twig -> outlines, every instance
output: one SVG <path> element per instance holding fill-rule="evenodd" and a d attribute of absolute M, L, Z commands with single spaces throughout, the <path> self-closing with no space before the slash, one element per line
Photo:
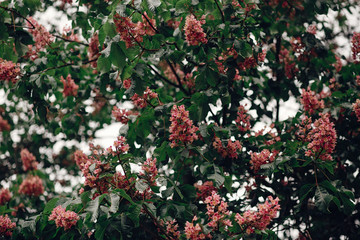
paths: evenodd
<path fill-rule="evenodd" d="M 0 6 L 0 8 L 1 8 L 3 9 L 11 12 L 14 13 L 20 17 L 26 20 L 32 27 L 34 29 L 36 28 L 33 24 L 32 22 L 22 15 L 17 11 L 15 9 L 9 8 L 2 6 Z"/>
<path fill-rule="evenodd" d="M 61 39 L 68 42 L 74 42 L 85 46 L 89 46 L 90 45 L 82 42 L 80 42 L 76 41 L 65 38 L 61 36 L 52 34 L 54 37 Z"/>
<path fill-rule="evenodd" d="M 169 60 L 166 60 L 172 71 L 176 77 L 177 81 L 178 81 L 179 87 L 185 94 L 189 95 L 191 94 L 187 91 L 186 90 L 182 85 L 181 80 L 176 71 L 174 67 Z"/>
<path fill-rule="evenodd" d="M 219 5 L 218 0 L 215 0 L 215 2 L 217 6 L 217 7 L 221 14 L 222 22 L 225 23 L 225 19 L 224 14 L 222 10 Z"/>
<path fill-rule="evenodd" d="M 38 73 L 43 73 L 48 71 L 50 70 L 57 69 L 69 66 L 75 65 L 75 63 L 68 63 L 58 66 L 50 67 L 43 70 Z M 92 62 L 97 61 L 98 58 L 93 59 L 88 61 L 83 62 L 82 65 L 85 65 Z"/>

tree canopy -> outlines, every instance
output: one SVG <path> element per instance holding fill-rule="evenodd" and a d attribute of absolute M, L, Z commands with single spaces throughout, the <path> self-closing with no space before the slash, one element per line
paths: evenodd
<path fill-rule="evenodd" d="M 279 239 L 356 239 L 360 234 L 359 224 L 360 110 L 360 33 L 348 24 L 359 10 L 358 1 L 346 0 L 131 0 L 58 0 L 5 0 L 0 2 L 0 179 L 0 239 Z M 115 122 L 122 124 L 112 146 L 102 147 L 94 144 L 95 132 Z M 45 26 L 39 19 L 49 8 L 61 12 L 71 20 L 71 26 L 60 30 L 57 25 Z M 282 117 L 289 102 L 299 106 L 289 118 Z M 79 150 L 81 142 L 90 146 L 88 151 Z M 60 152 L 54 150 L 61 145 Z"/>

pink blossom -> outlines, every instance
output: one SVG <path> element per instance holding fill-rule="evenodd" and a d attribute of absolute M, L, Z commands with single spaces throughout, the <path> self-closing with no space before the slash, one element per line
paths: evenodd
<path fill-rule="evenodd" d="M 120 35 L 120 39 L 125 42 L 127 48 L 133 47 L 137 41 L 139 43 L 143 41 L 142 36 L 138 35 L 136 31 L 136 24 L 133 23 L 129 17 L 121 17 L 117 12 L 114 16 L 114 21 L 116 28 Z"/>
<path fill-rule="evenodd" d="M 196 184 L 194 185 L 197 190 L 197 197 L 203 200 L 204 200 L 209 196 L 213 193 L 211 192 L 217 191 L 217 188 L 214 187 L 212 181 L 207 181 L 200 185 Z"/>
<path fill-rule="evenodd" d="M 254 56 L 248 57 L 243 60 L 243 61 L 238 63 L 238 66 L 240 70 L 245 71 L 248 69 L 255 68 L 258 64 L 259 63 L 264 62 L 266 55 L 266 49 L 263 49 L 262 52 L 258 53 L 257 61 Z"/>
<path fill-rule="evenodd" d="M 80 150 L 76 150 L 74 154 L 74 158 L 77 165 L 80 169 L 80 170 L 84 170 L 83 169 L 86 163 L 87 161 L 88 163 L 89 159 L 87 155 L 83 153 L 84 152 Z"/>
<path fill-rule="evenodd" d="M 75 226 L 77 222 L 80 218 L 79 217 L 76 213 L 72 211 L 68 211 L 60 205 L 53 209 L 53 210 L 50 216 L 49 217 L 49 221 L 55 220 L 56 228 L 63 227 L 65 231 L 69 229 L 73 226 Z"/>
<path fill-rule="evenodd" d="M 251 153 L 251 157 L 250 164 L 252 165 L 251 168 L 252 169 L 253 169 L 255 173 L 257 173 L 262 165 L 270 163 L 274 161 L 277 154 L 277 152 L 275 151 L 271 152 L 267 149 L 265 149 L 260 152 L 261 153 Z"/>
<path fill-rule="evenodd" d="M 132 99 L 134 105 L 139 108 L 145 108 L 148 104 L 148 103 L 151 99 L 158 98 L 158 94 L 154 92 L 148 87 L 147 87 L 142 96 L 139 96 L 139 95 L 135 93 L 131 98 L 131 101 Z"/>
<path fill-rule="evenodd" d="M 16 226 L 16 223 L 11 222 L 10 218 L 8 218 L 8 215 L 4 215 L 6 216 L 0 216 L 0 237 L 8 237 L 12 236 L 12 232 Z"/>
<path fill-rule="evenodd" d="M 195 215 L 191 223 L 187 221 L 186 220 L 185 227 L 185 231 L 186 239 L 195 240 L 200 240 L 208 238 L 211 238 L 210 232 L 207 236 L 203 233 L 202 229 L 198 223 L 195 226 L 193 222 L 197 220 L 197 218 Z"/>
<path fill-rule="evenodd" d="M 307 91 L 304 89 L 302 89 L 302 92 L 300 101 L 303 106 L 305 111 L 309 113 L 311 115 L 315 113 L 315 110 L 322 109 L 324 108 L 324 101 L 319 99 L 321 98 L 320 97 L 316 95 L 316 93 L 310 90 L 310 87 L 308 87 Z"/>
<path fill-rule="evenodd" d="M 128 78 L 128 79 L 123 80 L 123 88 L 128 89 L 131 87 L 131 79 Z"/>
<path fill-rule="evenodd" d="M 128 117 L 133 114 L 132 111 L 131 111 L 124 109 L 120 109 L 115 106 L 114 105 L 112 112 L 112 114 L 118 122 L 121 122 L 123 124 L 127 124 L 130 119 Z"/>
<path fill-rule="evenodd" d="M 156 186 L 156 178 L 158 174 L 158 170 L 156 166 L 156 162 L 157 160 L 156 158 L 152 159 L 153 158 L 149 158 L 143 163 L 142 167 L 141 167 L 144 172 L 145 173 L 140 173 L 140 176 L 146 176 L 147 181 L 149 182 L 151 186 Z"/>
<path fill-rule="evenodd" d="M 166 221 L 165 223 L 165 225 L 163 220 L 162 219 L 160 223 L 163 227 L 164 225 L 166 226 L 166 230 L 167 234 L 171 236 L 172 237 L 171 240 L 175 240 L 180 239 L 180 231 L 177 230 L 179 226 L 176 224 L 176 220 L 174 219 L 170 221 Z"/>
<path fill-rule="evenodd" d="M 41 179 L 37 176 L 35 176 L 29 175 L 21 184 L 18 191 L 20 194 L 24 194 L 30 196 L 37 196 L 35 197 L 42 195 L 44 192 L 44 187 Z"/>
<path fill-rule="evenodd" d="M 202 18 L 200 21 L 196 19 L 194 15 L 191 14 L 186 17 L 184 29 L 185 31 L 185 35 L 188 45 L 195 46 L 199 44 L 200 42 L 204 44 L 206 44 L 208 40 L 206 38 L 206 33 L 204 33 L 204 31 L 202 27 L 203 24 L 205 24 L 205 20 Z"/>
<path fill-rule="evenodd" d="M 135 28 L 136 33 L 142 36 L 149 35 L 147 36 L 152 36 L 156 34 L 156 32 L 154 28 L 156 26 L 156 22 L 155 19 L 150 19 L 145 11 L 144 14 L 142 16 L 142 22 L 138 22 Z"/>
<path fill-rule="evenodd" d="M 28 27 L 29 27 L 29 33 L 32 34 L 35 42 L 35 48 L 34 50 L 34 46 L 30 45 L 28 46 L 29 50 L 27 57 L 28 57 L 33 60 L 37 58 L 38 56 L 37 57 L 38 52 L 42 51 L 46 46 L 50 44 L 54 41 L 54 37 L 46 30 L 44 26 L 41 25 L 35 20 L 31 17 L 27 18 L 32 24 L 28 22 L 26 22 Z"/>
<path fill-rule="evenodd" d="M 174 105 L 171 111 L 171 115 L 170 119 L 171 123 L 169 130 L 171 134 L 169 138 L 170 141 L 172 141 L 170 145 L 171 145 L 172 148 L 177 146 L 181 143 L 185 144 L 191 144 L 193 141 L 198 139 L 196 132 L 199 129 L 193 125 L 193 121 L 189 119 L 189 111 L 187 111 L 186 112 L 184 104 L 178 107 Z"/>
<path fill-rule="evenodd" d="M 358 62 L 360 57 L 359 55 L 360 51 L 360 33 L 354 32 L 353 35 L 351 42 L 351 47 L 353 60 L 356 62 Z"/>
<path fill-rule="evenodd" d="M 360 86 L 360 75 L 357 75 L 356 78 L 356 82 L 357 86 Z"/>
<path fill-rule="evenodd" d="M 283 48 L 280 50 L 279 59 L 280 63 L 284 63 L 285 73 L 285 74 L 288 79 L 293 79 L 296 74 L 299 70 L 296 66 L 296 64 L 294 61 L 293 57 L 290 56 L 290 52 L 287 49 Z"/>
<path fill-rule="evenodd" d="M 26 149 L 22 149 L 20 153 L 22 162 L 23 164 L 23 170 L 25 171 L 36 170 L 37 168 L 38 162 L 36 160 L 35 156 L 31 153 L 25 148 Z"/>
<path fill-rule="evenodd" d="M 236 159 L 238 158 L 238 154 L 237 151 L 241 149 L 242 146 L 241 145 L 239 141 L 237 140 L 233 142 L 232 140 L 228 139 L 226 148 L 224 147 L 220 139 L 221 138 L 219 138 L 215 136 L 213 144 L 213 147 L 221 154 L 223 158 L 230 157 L 228 158 Z"/>
<path fill-rule="evenodd" d="M 11 130 L 11 126 L 9 125 L 8 121 L 2 118 L 2 116 L 0 116 L 0 132 L 6 131 L 10 131 Z"/>
<path fill-rule="evenodd" d="M 307 32 L 311 34 L 315 35 L 317 31 L 316 25 L 309 25 L 306 31 Z"/>
<path fill-rule="evenodd" d="M 336 72 L 340 72 L 342 68 L 342 64 L 341 59 L 339 56 L 335 55 L 336 62 L 332 65 L 335 67 Z"/>
<path fill-rule="evenodd" d="M 248 112 L 243 105 L 240 105 L 238 108 L 237 117 L 235 121 L 236 123 L 237 128 L 242 132 L 245 132 L 250 130 L 251 126 L 250 120 L 250 116 L 246 113 Z"/>
<path fill-rule="evenodd" d="M 20 65 L 18 64 L 13 63 L 12 61 L 8 61 L 4 59 L 0 58 L 0 81 L 10 81 L 13 83 L 14 83 L 19 79 L 20 75 Z"/>
<path fill-rule="evenodd" d="M 355 103 L 352 104 L 353 108 L 353 112 L 354 111 L 359 122 L 360 122 L 360 99 L 357 99 Z"/>
<path fill-rule="evenodd" d="M 206 213 L 211 221 L 207 224 L 211 227 L 217 229 L 219 224 L 221 224 L 225 226 L 232 226 L 232 223 L 226 219 L 230 214 L 229 210 L 226 210 L 228 206 L 226 202 L 222 201 L 220 197 L 216 192 L 217 191 L 213 191 L 211 195 L 206 198 L 204 202 L 206 203 L 207 211 Z"/>
<path fill-rule="evenodd" d="M 76 85 L 73 79 L 72 79 L 70 74 L 69 73 L 66 79 L 66 81 L 61 75 L 61 82 L 62 82 L 64 86 L 63 95 L 64 97 L 69 96 L 75 96 L 77 95 L 77 91 L 79 87 L 77 84 Z"/>
<path fill-rule="evenodd" d="M 97 63 L 96 59 L 100 56 L 99 44 L 100 46 L 98 35 L 96 32 L 91 38 L 90 41 L 88 51 L 89 60 L 92 61 L 91 64 L 92 67 L 95 68 L 97 67 Z"/>
<path fill-rule="evenodd" d="M 270 195 L 265 202 L 264 204 L 258 204 L 257 209 L 258 207 L 258 211 L 249 210 L 245 212 L 242 216 L 238 213 L 235 215 L 235 219 L 237 223 L 241 226 L 245 225 L 246 227 L 246 233 L 248 234 L 253 233 L 255 229 L 261 230 L 265 230 L 266 228 L 270 223 L 277 215 L 277 214 L 280 209 L 280 205 L 278 204 L 279 200 L 278 198 L 274 199 Z"/>
<path fill-rule="evenodd" d="M 9 202 L 12 196 L 10 191 L 8 190 L 10 189 L 3 188 L 1 189 L 0 190 L 0 205 L 4 205 L 8 202 Z"/>
<path fill-rule="evenodd" d="M 328 160 L 332 160 L 332 156 L 330 155 L 334 150 L 336 145 L 336 141 L 337 135 L 334 127 L 334 123 L 330 122 L 329 115 L 327 114 L 320 114 L 321 118 L 316 120 L 314 123 L 313 128 L 308 135 L 308 141 L 311 141 L 307 146 L 308 149 L 305 154 L 306 156 L 310 156 L 318 158 L 324 161 Z"/>

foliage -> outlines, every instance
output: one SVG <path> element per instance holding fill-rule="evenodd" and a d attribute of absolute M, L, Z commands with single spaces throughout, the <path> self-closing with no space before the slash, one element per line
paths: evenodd
<path fill-rule="evenodd" d="M 258 0 L 181 0 L 177 1 L 145 0 L 124 1 L 72 0 L 53 1 L 45 0 L 6 0 L 0 2 L 0 81 L 3 98 L 0 102 L 0 181 L 9 183 L 9 190 L 0 189 L 0 238 L 29 239 L 286 239 L 338 239 L 343 236 L 353 239 L 360 235 L 359 223 L 359 142 L 360 102 L 359 34 L 346 26 L 347 17 L 356 11 L 356 1 L 316 0 Z M 48 8 L 54 8 L 72 19 L 72 28 L 60 32 L 55 25 L 48 29 L 38 23 L 37 18 Z M 123 124 L 113 145 L 104 149 L 91 143 L 98 130 L 116 121 Z M 300 108 L 293 117 L 281 120 L 284 102 L 290 99 L 299 102 Z M 348 54 L 338 50 L 338 36 L 345 36 Z M 62 148 L 58 155 L 53 150 L 63 141 L 70 141 L 76 145 Z M 89 144 L 91 150 L 85 154 L 77 149 L 83 141 Z M 333 29 L 324 16 L 337 15 L 332 20 L 338 27 Z M 258 131 L 260 123 L 268 127 Z M 82 176 L 82 183 L 73 185 Z M 61 183 L 62 190 L 55 189 Z"/>

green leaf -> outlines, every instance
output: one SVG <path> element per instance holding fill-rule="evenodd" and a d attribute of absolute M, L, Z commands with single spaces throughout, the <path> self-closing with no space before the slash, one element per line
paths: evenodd
<path fill-rule="evenodd" d="M 326 180 L 322 182 L 321 181 L 320 186 L 321 186 L 328 190 L 332 191 L 335 195 L 338 191 L 335 186 L 331 185 L 333 184 L 331 183 L 327 180 Z"/>
<path fill-rule="evenodd" d="M 45 214 L 51 214 L 52 211 L 56 205 L 57 201 L 58 203 L 59 198 L 54 198 L 52 199 L 46 204 L 44 209 L 43 212 Z"/>
<path fill-rule="evenodd" d="M 143 192 L 147 189 L 149 188 L 149 186 L 146 180 L 145 179 L 141 179 L 137 181 L 136 180 L 135 187 L 138 191 Z"/>
<path fill-rule="evenodd" d="M 121 70 L 123 69 L 126 64 L 126 56 L 122 49 L 118 44 L 119 43 L 113 43 L 111 47 L 110 58 L 111 62 Z"/>
<path fill-rule="evenodd" d="M 299 193 L 300 199 L 300 203 L 303 202 L 303 201 L 312 190 L 315 185 L 313 184 L 306 184 L 300 188 Z"/>
<path fill-rule="evenodd" d="M 315 206 L 317 206 L 320 211 L 325 212 L 329 212 L 329 211 L 328 207 L 330 202 L 333 198 L 333 196 L 328 194 L 328 192 L 323 188 L 319 186 L 318 186 L 316 190 L 315 191 Z"/>
<path fill-rule="evenodd" d="M 135 225 L 135 227 L 139 227 L 139 217 L 141 212 L 142 206 L 141 204 L 134 204 L 136 205 L 131 205 L 129 208 L 129 210 L 127 214 L 128 217 L 132 220 Z"/>
<path fill-rule="evenodd" d="M 97 61 L 97 71 L 98 69 L 101 73 L 105 73 L 110 71 L 111 67 L 111 62 L 109 58 L 105 58 L 104 54 L 103 56 L 102 54 Z"/>
<path fill-rule="evenodd" d="M 110 223 L 110 221 L 99 221 L 101 222 L 97 223 L 95 230 L 95 239 L 100 240 L 104 239 L 104 235 L 107 228 Z"/>
<path fill-rule="evenodd" d="M 219 187 L 223 184 L 225 180 L 224 176 L 220 175 L 222 174 L 216 173 L 214 174 L 212 174 L 207 177 L 210 179 L 211 179 L 215 180 L 216 186 Z"/>
<path fill-rule="evenodd" d="M 116 213 L 118 211 L 120 199 L 120 196 L 116 194 L 112 193 L 110 193 L 111 205 L 111 206 L 109 211 L 113 213 Z"/>
<path fill-rule="evenodd" d="M 95 198 L 95 200 L 89 202 L 88 206 L 85 209 L 86 212 L 90 212 L 92 216 L 91 217 L 91 221 L 94 222 L 97 220 L 99 213 L 99 208 L 100 204 L 105 197 L 106 195 L 106 193 Z"/>
<path fill-rule="evenodd" d="M 125 191 L 124 189 L 117 189 L 116 192 L 119 193 L 120 197 L 121 196 L 130 202 L 130 203 L 135 204 L 135 203 L 131 198 Z"/>

